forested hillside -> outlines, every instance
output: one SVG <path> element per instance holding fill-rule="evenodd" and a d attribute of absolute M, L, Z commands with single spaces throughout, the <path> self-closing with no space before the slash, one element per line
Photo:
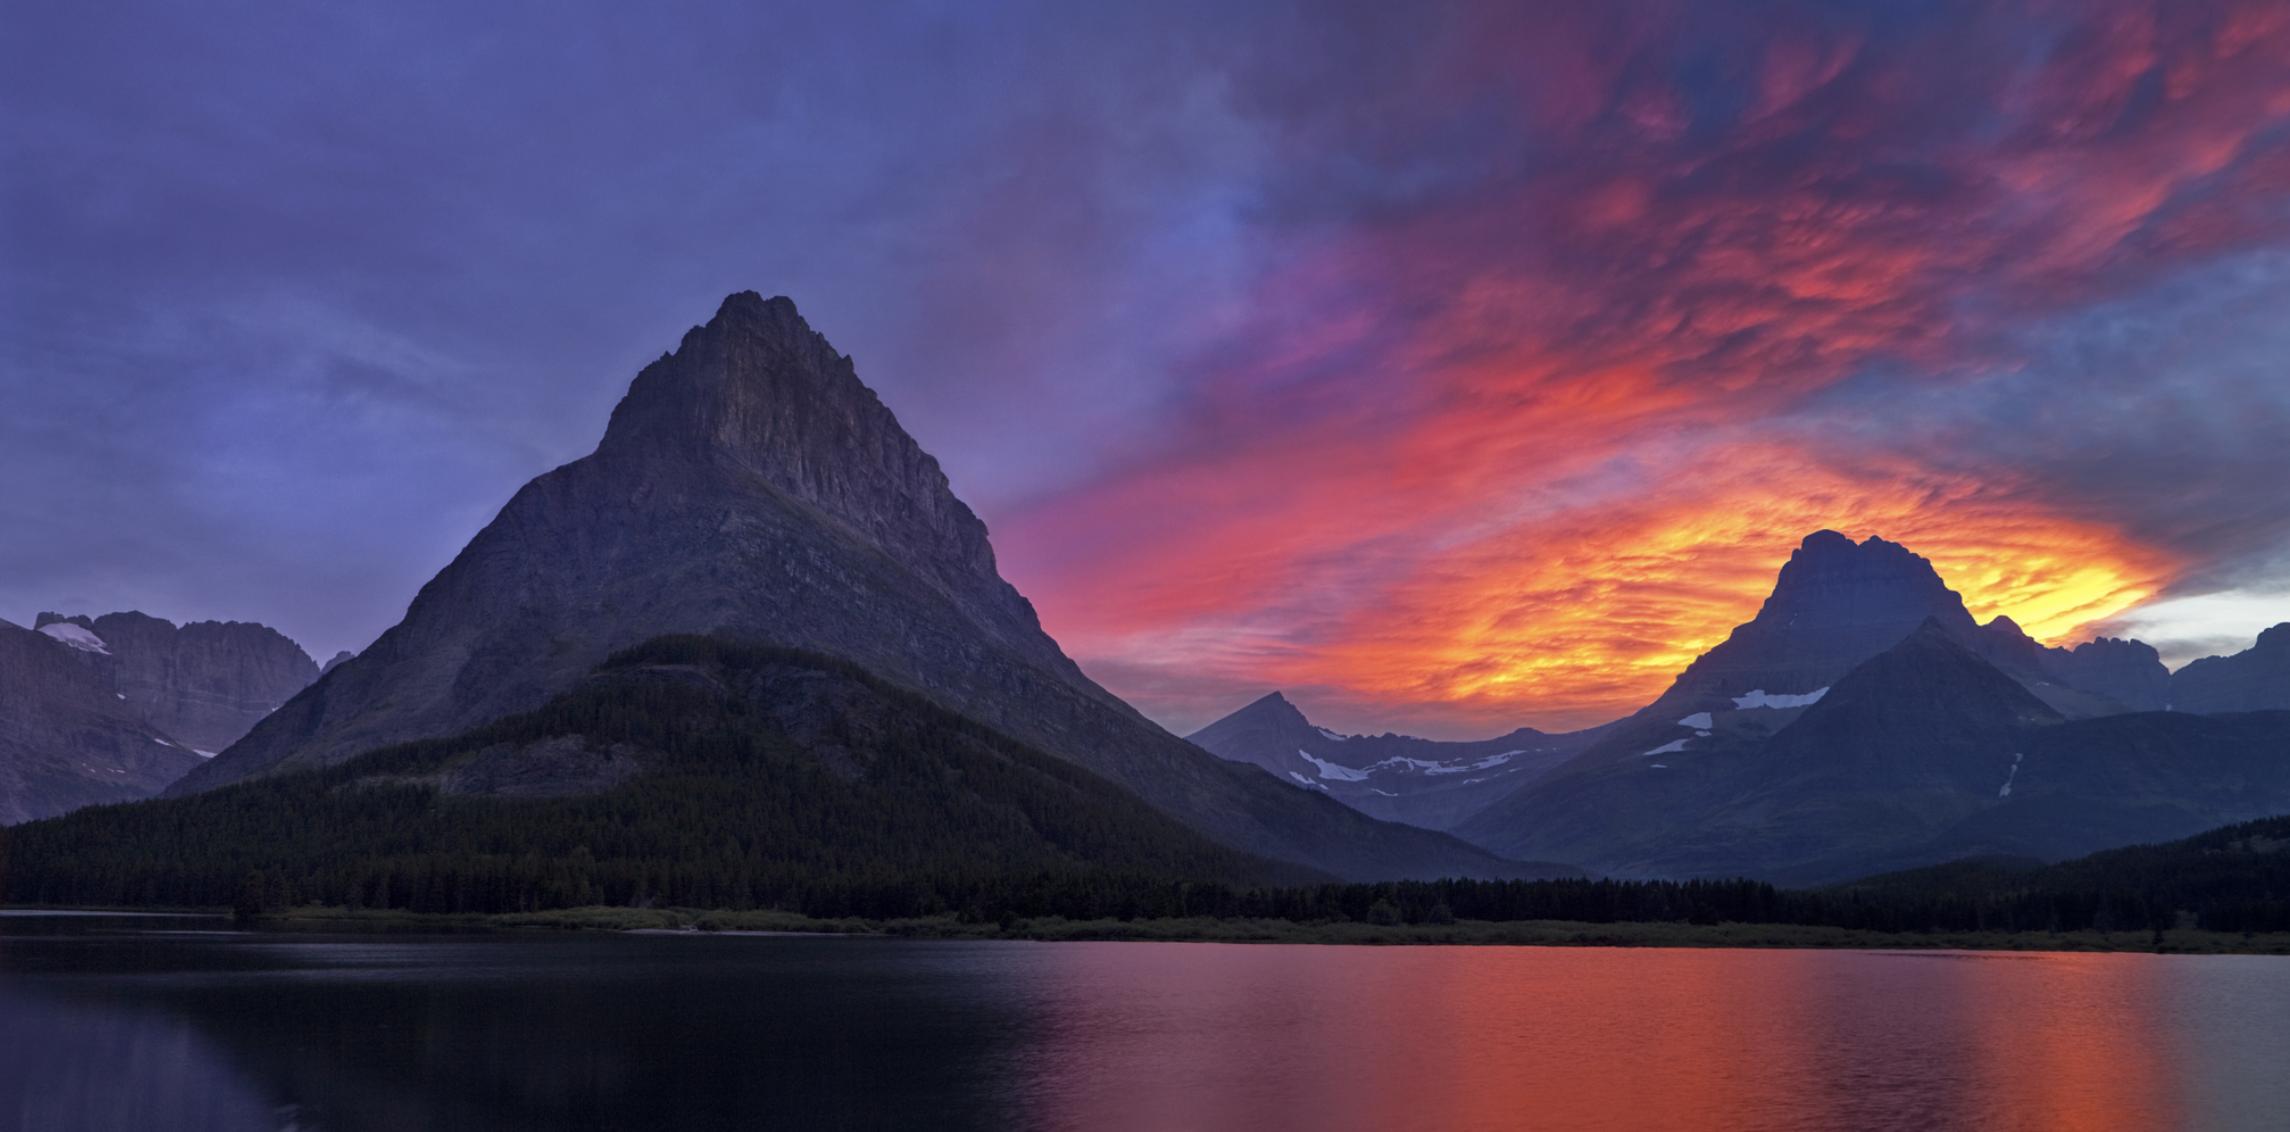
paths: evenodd
<path fill-rule="evenodd" d="M 192 797 L 99 807 L 14 828 L 0 874 L 7 902 L 100 905 L 324 904 L 423 911 L 515 911 L 597 904 L 791 908 L 831 915 L 956 911 L 994 878 L 1026 877 L 1090 899 L 1097 889 L 1191 881 L 1248 885 L 1324 879 L 1305 868 L 1266 861 L 1215 845 L 1088 770 L 1039 752 L 824 655 L 685 637 L 660 639 L 613 657 L 583 686 L 536 710 L 448 739 L 394 746 L 330 767 L 253 780 Z"/>

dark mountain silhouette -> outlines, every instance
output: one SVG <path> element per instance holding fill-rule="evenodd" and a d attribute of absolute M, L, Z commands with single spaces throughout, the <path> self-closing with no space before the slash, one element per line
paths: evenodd
<path fill-rule="evenodd" d="M 2213 656 L 2195 660 L 2171 675 L 2167 691 L 2170 708 L 2183 712 L 2208 713 L 2290 709 L 2290 621 L 2263 631 L 2252 648 L 2228 657 Z"/>
<path fill-rule="evenodd" d="M 1448 829 L 1586 748 L 1602 733 L 1602 728 L 1555 735 L 1524 727 L 1494 739 L 1450 743 L 1402 735 L 1342 735 L 1314 725 L 1279 692 L 1273 692 L 1188 736 L 1188 740 L 1225 759 L 1254 764 L 1301 789 L 1318 790 L 1371 816 L 1434 829 Z"/>
<path fill-rule="evenodd" d="M 2046 651 L 2045 666 L 2069 685 L 2108 697 L 2135 711 L 2164 710 L 2169 704 L 2170 673 L 2153 647 L 2136 640 L 2100 637 L 2070 649 L 2054 648 Z"/>
<path fill-rule="evenodd" d="M 1457 826 L 1456 833 L 1507 855 L 1558 858 L 1621 875 L 1677 876 L 1743 874 L 1804 884 L 2002 849 L 2053 858 L 2290 810 L 2277 768 L 2290 767 L 2290 717 L 2248 716 L 2217 722 L 2131 713 L 2125 701 L 2150 702 L 2158 661 L 2138 642 L 2099 642 L 2076 651 L 2041 648 L 2005 619 L 1978 626 L 1922 559 L 1880 539 L 1858 544 L 1824 531 L 1804 540 L 1759 616 L 1689 667 L 1663 696 L 1578 756 Z M 2121 695 L 2073 686 L 2063 669 Z"/>
<path fill-rule="evenodd" d="M 616 651 L 668 633 L 711 634 L 837 656 L 1020 741 L 1088 767 L 1226 846 L 1355 878 L 1516 874 L 1521 867 L 1441 834 L 1381 822 L 1213 757 L 1167 733 L 1088 679 L 1042 630 L 1029 603 L 999 577 L 985 527 L 951 491 L 939 467 L 788 300 L 741 293 L 634 380 L 594 454 L 536 478 L 415 598 L 403 620 L 168 792 L 178 796 L 293 768 L 331 765 L 380 746 L 458 733 L 547 702 Z"/>

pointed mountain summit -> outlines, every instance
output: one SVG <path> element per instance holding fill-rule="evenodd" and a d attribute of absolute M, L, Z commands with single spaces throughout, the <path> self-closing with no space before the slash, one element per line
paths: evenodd
<path fill-rule="evenodd" d="M 356 657 L 343 661 L 242 740 L 169 791 L 178 797 L 258 774 L 333 763 L 390 743 L 450 735 L 541 704 L 577 684 L 612 653 L 667 634 L 699 634 L 816 651 L 847 660 L 972 719 L 1103 775 L 1224 845 L 1353 877 L 1516 874 L 1519 867 L 1442 835 L 1380 823 L 1211 756 L 1162 730 L 1087 678 L 1043 631 L 1029 602 L 999 576 L 985 526 L 951 491 L 944 473 L 787 298 L 731 295 L 714 318 L 636 376 L 595 453 L 535 478 L 415 597 L 404 619 Z"/>
<path fill-rule="evenodd" d="M 1957 593 L 1949 589 L 1929 561 L 1901 545 L 1874 536 L 1858 544 L 1836 531 L 1824 530 L 1808 535 L 1779 572 L 1774 589 L 1754 619 L 1736 628 L 1727 640 L 1696 660 L 1677 681 L 1678 687 L 1734 697 L 1757 687 L 1774 694 L 1806 693 L 1827 686 L 1852 667 L 1901 641 L 1928 618 L 1964 638 L 1979 628 Z"/>

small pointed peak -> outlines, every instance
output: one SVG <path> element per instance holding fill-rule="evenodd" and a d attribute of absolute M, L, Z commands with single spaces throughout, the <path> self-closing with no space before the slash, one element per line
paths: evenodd
<path fill-rule="evenodd" d="M 1993 630 L 2005 630 L 2016 634 L 2025 635 L 2024 630 L 2013 619 L 2006 615 L 1999 614 L 1982 627 Z"/>
<path fill-rule="evenodd" d="M 1308 722 L 1300 709 L 1276 690 L 1259 698 L 1233 714 L 1237 716 L 1276 716 Z"/>

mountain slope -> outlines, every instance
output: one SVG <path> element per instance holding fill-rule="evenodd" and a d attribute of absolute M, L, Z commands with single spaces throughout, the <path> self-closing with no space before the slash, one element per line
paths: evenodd
<path fill-rule="evenodd" d="M 998 576 L 985 527 L 952 493 L 940 469 L 788 300 L 741 293 L 634 380 L 594 454 L 534 479 L 415 598 L 402 621 L 169 791 L 176 797 L 277 770 L 332 764 L 379 746 L 456 733 L 541 704 L 616 651 L 667 633 L 709 634 L 826 652 L 1015 738 L 1088 767 L 1225 845 L 1355 878 L 1515 874 L 1520 867 L 1446 836 L 1379 822 L 1217 759 L 1170 735 L 1088 679 L 1041 629 L 1030 604 Z"/>
<path fill-rule="evenodd" d="M 84 812 L 14 830 L 5 900 L 84 904 L 231 904 L 250 871 L 266 877 L 260 901 L 488 912 L 656 901 L 690 907 L 779 907 L 840 916 L 858 899 L 875 915 L 927 914 L 961 906 L 966 893 L 1044 874 L 1066 887 L 1117 895 L 1139 877 L 1152 882 L 1313 883 L 1327 876 L 1220 847 L 1086 769 L 1041 753 L 827 656 L 699 638 L 662 638 L 620 655 L 545 706 L 452 738 L 383 749 L 333 766 L 282 773 L 196 796 Z"/>
<path fill-rule="evenodd" d="M 0 825 L 42 818 L 84 806 L 146 798 L 200 763 L 200 758 L 142 719 L 93 668 L 80 662 L 72 646 L 43 633 L 0 620 Z"/>
<path fill-rule="evenodd" d="M 1490 740 L 1445 742 L 1392 734 L 1346 736 L 1315 726 L 1279 692 L 1273 692 L 1186 737 L 1189 741 L 1227 760 L 1254 764 L 1303 789 L 1318 790 L 1374 817 L 1434 829 L 1449 829 L 1584 749 L 1603 732 L 1600 728 L 1553 736 L 1527 727 Z"/>

